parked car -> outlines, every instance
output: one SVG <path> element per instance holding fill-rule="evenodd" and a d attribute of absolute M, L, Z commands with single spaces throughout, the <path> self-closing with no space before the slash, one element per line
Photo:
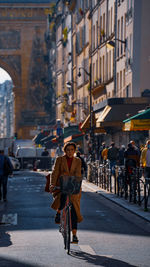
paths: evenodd
<path fill-rule="evenodd" d="M 16 151 L 16 157 L 19 158 L 25 158 L 32 157 L 36 157 L 36 148 L 32 147 L 18 147 Z"/>
<path fill-rule="evenodd" d="M 20 164 L 19 160 L 14 157 L 9 156 L 9 158 L 13 167 L 14 170 L 19 170 L 20 168 Z"/>

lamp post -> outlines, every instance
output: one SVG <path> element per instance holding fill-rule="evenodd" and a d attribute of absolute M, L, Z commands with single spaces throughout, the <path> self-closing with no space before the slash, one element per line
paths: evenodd
<path fill-rule="evenodd" d="M 93 113 L 92 98 L 92 65 L 90 64 L 89 72 L 83 67 L 79 67 L 79 70 L 78 77 L 81 77 L 81 70 L 80 72 L 81 68 L 89 77 L 89 85 L 90 91 L 89 89 L 90 93 L 90 140 L 92 145 L 91 148 L 91 160 L 93 161 L 95 160 L 94 145 L 94 130 L 93 117 Z"/>

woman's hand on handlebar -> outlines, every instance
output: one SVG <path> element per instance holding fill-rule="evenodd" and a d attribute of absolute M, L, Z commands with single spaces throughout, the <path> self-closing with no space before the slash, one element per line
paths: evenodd
<path fill-rule="evenodd" d="M 54 185 L 50 185 L 49 190 L 51 194 L 54 190 L 55 188 L 55 186 Z"/>

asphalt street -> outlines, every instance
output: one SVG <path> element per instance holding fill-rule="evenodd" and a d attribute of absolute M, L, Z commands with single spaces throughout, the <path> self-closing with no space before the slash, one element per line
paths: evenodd
<path fill-rule="evenodd" d="M 43 267 L 54 266 L 64 266 L 68 267 L 79 266 L 112 266 L 116 267 L 129 266 L 137 266 L 150 267 L 150 255 L 149 251 L 150 243 L 150 223 L 129 212 L 125 209 L 108 200 L 101 195 L 94 192 L 84 182 L 81 203 L 81 210 L 85 220 L 79 226 L 78 235 L 79 241 L 79 245 L 71 245 L 71 254 L 68 256 L 63 247 L 63 240 L 61 235 L 58 230 L 58 225 L 55 225 L 54 220 L 55 212 L 50 207 L 52 200 L 52 196 L 44 191 L 44 188 L 46 180 L 44 174 L 30 171 L 23 172 L 19 171 L 14 174 L 13 178 L 9 178 L 8 189 L 8 203 L 0 202 L 0 267 L 5 267 L 9 266 L 13 267 L 38 266 Z"/>

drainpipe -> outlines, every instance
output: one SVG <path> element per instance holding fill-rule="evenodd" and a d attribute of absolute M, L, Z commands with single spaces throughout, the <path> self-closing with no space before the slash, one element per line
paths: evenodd
<path fill-rule="evenodd" d="M 116 63 L 117 51 L 117 41 L 115 41 L 114 53 L 114 74 L 113 72 L 114 80 L 114 97 L 116 97 L 117 84 L 116 80 L 117 76 L 117 67 L 116 65 L 117 61 Z M 115 40 L 117 39 L 117 0 L 115 0 L 115 17 L 114 28 L 115 36 Z"/>

